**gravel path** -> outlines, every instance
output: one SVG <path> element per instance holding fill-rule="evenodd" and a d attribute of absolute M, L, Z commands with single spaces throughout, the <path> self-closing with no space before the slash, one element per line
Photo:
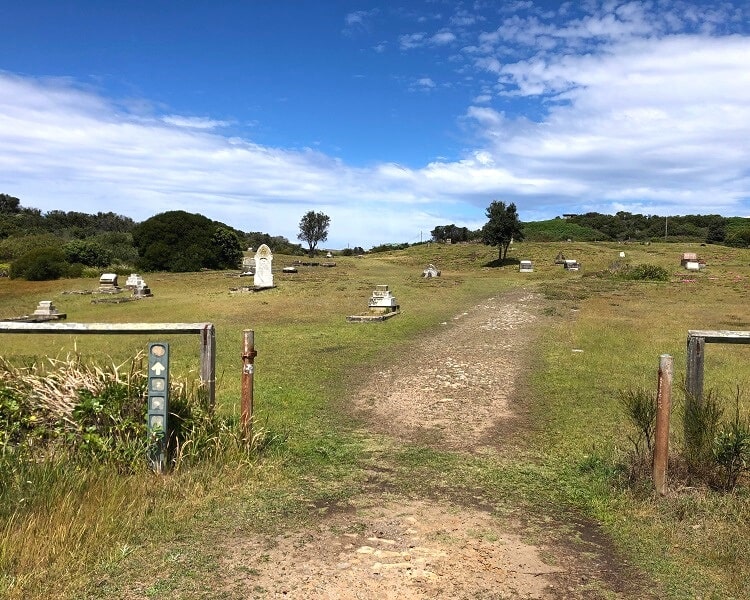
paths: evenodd
<path fill-rule="evenodd" d="M 241 590 L 243 597 L 325 600 L 450 598 L 455 599 L 528 599 L 649 598 L 633 589 L 607 542 L 592 523 L 567 524 L 577 545 L 529 545 L 489 513 L 475 507 L 457 505 L 437 500 L 406 498 L 393 493 L 387 486 L 372 486 L 345 506 L 327 507 L 326 514 L 314 526 L 261 539 L 234 540 L 227 553 L 224 571 L 237 574 L 227 579 L 227 590 Z M 396 444 L 418 441 L 442 450 L 483 454 L 507 450 L 507 442 L 498 432 L 514 430 L 508 426 L 517 416 L 513 398 L 523 372 L 524 356 L 540 329 L 542 298 L 526 291 L 517 290 L 487 300 L 443 324 L 443 330 L 416 348 L 409 358 L 375 374 L 353 396 L 353 408 L 366 424 L 367 431 L 385 435 Z M 247 565 L 253 565 L 253 575 L 247 576 Z"/>

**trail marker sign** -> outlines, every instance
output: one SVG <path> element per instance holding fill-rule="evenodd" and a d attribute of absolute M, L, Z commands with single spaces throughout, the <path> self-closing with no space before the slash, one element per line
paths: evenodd
<path fill-rule="evenodd" d="M 151 456 L 152 465 L 157 472 L 163 471 L 166 458 L 166 436 L 168 429 L 169 390 L 169 344 L 161 343 L 150 343 L 148 347 L 148 396 L 147 427 L 149 439 L 154 441 Z"/>

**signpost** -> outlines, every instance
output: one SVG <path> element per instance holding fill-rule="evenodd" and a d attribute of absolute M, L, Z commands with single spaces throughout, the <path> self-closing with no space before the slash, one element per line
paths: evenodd
<path fill-rule="evenodd" d="M 165 343 L 150 343 L 148 347 L 148 400 L 147 427 L 149 438 L 153 443 L 151 451 L 151 460 L 152 466 L 156 472 L 160 473 L 164 470 L 166 459 L 166 447 L 168 427 L 169 392 L 169 345 Z"/>

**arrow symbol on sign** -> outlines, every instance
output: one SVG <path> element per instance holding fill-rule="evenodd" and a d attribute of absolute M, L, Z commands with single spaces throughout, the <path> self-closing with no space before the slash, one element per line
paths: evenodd
<path fill-rule="evenodd" d="M 153 366 L 151 368 L 152 372 L 153 370 L 157 376 L 160 376 L 166 368 L 165 369 L 164 365 L 159 362 L 155 362 Z"/>

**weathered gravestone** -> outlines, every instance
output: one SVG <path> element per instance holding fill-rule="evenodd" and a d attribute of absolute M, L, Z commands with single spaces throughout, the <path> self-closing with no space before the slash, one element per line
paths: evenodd
<path fill-rule="evenodd" d="M 48 301 L 40 301 L 38 305 L 33 314 L 36 316 L 55 317 L 59 315 L 59 311 L 53 305 L 52 301 Z"/>
<path fill-rule="evenodd" d="M 429 264 L 425 269 L 421 275 L 425 278 L 439 277 L 441 275 L 441 271 L 436 268 L 433 264 Z"/>
<path fill-rule="evenodd" d="M 528 260 L 521 260 L 519 264 L 519 272 L 526 272 L 528 273 L 533 272 L 533 265 L 532 261 Z"/>
<path fill-rule="evenodd" d="M 395 311 L 399 309 L 396 299 L 390 291 L 388 285 L 376 285 L 376 288 L 373 292 L 368 304 L 371 312 L 378 313 L 387 313 Z"/>
<path fill-rule="evenodd" d="M 255 256 L 254 288 L 267 288 L 274 287 L 272 269 L 273 254 L 270 249 L 266 244 L 262 244 L 258 249 Z"/>
<path fill-rule="evenodd" d="M 369 314 L 365 315 L 352 315 L 345 318 L 350 322 L 373 322 L 384 321 L 399 314 L 400 308 L 395 297 L 391 293 L 388 285 L 377 285 L 368 303 L 369 310 Z"/>
<path fill-rule="evenodd" d="M 251 276 L 255 274 L 255 267 L 256 265 L 254 257 L 243 257 L 241 267 L 242 271 L 241 276 Z"/>
<path fill-rule="evenodd" d="M 126 281 L 125 287 L 129 289 L 133 290 L 140 286 L 144 286 L 144 282 L 141 276 L 135 273 L 131 273 L 128 277 Z"/>
<path fill-rule="evenodd" d="M 99 292 L 111 293 L 120 292 L 121 290 L 118 285 L 118 278 L 117 274 L 113 273 L 104 273 L 100 276 L 99 285 Z"/>

